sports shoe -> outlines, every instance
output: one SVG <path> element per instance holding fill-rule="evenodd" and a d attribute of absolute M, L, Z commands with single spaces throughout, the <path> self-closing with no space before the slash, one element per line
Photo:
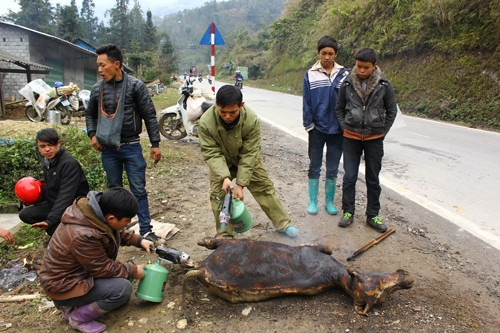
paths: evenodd
<path fill-rule="evenodd" d="M 367 224 L 379 232 L 383 233 L 386 232 L 387 228 L 384 224 L 381 218 L 377 215 L 375 216 L 367 216 L 367 221 L 366 219 Z"/>
<path fill-rule="evenodd" d="M 344 213 L 341 218 L 338 224 L 339 227 L 346 227 L 352 223 L 354 219 L 354 215 L 348 212 L 344 212 Z"/>
<path fill-rule="evenodd" d="M 288 237 L 293 238 L 297 237 L 298 233 L 298 230 L 293 226 L 289 226 L 285 229 L 285 233 Z"/>
<path fill-rule="evenodd" d="M 159 237 L 153 232 L 147 232 L 143 237 L 143 238 L 153 242 L 155 245 L 156 246 L 162 245 L 165 244 L 165 239 Z"/>

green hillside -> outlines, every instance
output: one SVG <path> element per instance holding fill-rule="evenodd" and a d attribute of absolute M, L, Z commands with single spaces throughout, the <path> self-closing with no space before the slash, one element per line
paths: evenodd
<path fill-rule="evenodd" d="M 284 8 L 285 0 L 240 0 L 218 1 L 207 1 L 202 7 L 183 11 L 167 16 L 156 24 L 159 31 L 166 32 L 177 49 L 180 71 L 183 72 L 193 65 L 197 65 L 204 73 L 208 74 L 208 66 L 210 62 L 210 46 L 198 45 L 201 39 L 212 21 L 228 44 L 231 40 L 231 34 L 237 31 L 256 32 L 272 23 L 279 18 Z M 223 46 L 217 46 L 215 51 L 220 52 L 225 49 L 232 49 L 231 44 Z"/>
<path fill-rule="evenodd" d="M 193 43 L 188 62 L 198 65 L 209 64 L 209 49 L 193 45 L 198 43 L 210 22 L 214 21 L 223 35 L 227 45 L 217 48 L 216 60 L 219 74 L 225 67 L 230 71 L 237 66 L 248 66 L 250 79 L 257 80 L 259 85 L 272 85 L 284 91 L 300 95 L 304 73 L 316 60 L 316 41 L 324 34 L 334 36 L 339 42 L 339 63 L 352 68 L 354 62 L 353 55 L 359 47 L 372 47 L 379 55 L 379 65 L 396 89 L 398 102 L 403 112 L 436 119 L 456 122 L 471 126 L 500 129 L 500 0 L 287 0 L 281 13 L 283 1 L 232 0 L 225 2 L 212 1 L 197 11 L 185 11 L 178 14 L 199 25 L 190 24 L 173 31 L 174 20 L 170 19 L 165 23 L 169 34 L 179 48 L 185 50 L 189 47 L 186 43 Z M 178 21 L 187 22 L 178 16 Z"/>
<path fill-rule="evenodd" d="M 394 84 L 399 104 L 404 111 L 426 117 L 458 122 L 474 126 L 500 128 L 500 81 L 498 69 L 500 65 L 500 2 L 485 0 L 293 0 L 288 3 L 283 17 L 274 23 L 271 30 L 272 42 L 268 73 L 272 77 L 286 77 L 286 82 L 294 82 L 290 89 L 296 92 L 301 89 L 300 79 L 307 67 L 315 61 L 315 41 L 326 33 L 338 39 L 340 50 L 339 62 L 347 66 L 353 66 L 353 54 L 360 47 L 373 47 L 380 56 L 380 67 Z"/>

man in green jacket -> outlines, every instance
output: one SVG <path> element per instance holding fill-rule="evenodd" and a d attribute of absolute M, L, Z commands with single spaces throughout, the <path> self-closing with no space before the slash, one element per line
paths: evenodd
<path fill-rule="evenodd" d="M 247 186 L 257 202 L 279 232 L 283 232 L 291 238 L 297 237 L 298 231 L 291 223 L 289 216 L 285 211 L 276 193 L 274 186 L 262 164 L 260 146 L 260 123 L 256 114 L 244 104 L 241 91 L 232 85 L 225 85 L 219 89 L 216 95 L 216 104 L 204 113 L 200 121 L 199 136 L 201 149 L 204 159 L 210 170 L 210 200 L 216 223 L 217 233 L 226 237 L 233 237 L 233 231 L 229 225 L 225 228 L 221 228 L 219 217 L 222 206 L 222 200 L 230 189 L 234 199 L 244 200 L 243 189 Z M 236 177 L 236 188 L 233 188 L 232 181 Z"/>

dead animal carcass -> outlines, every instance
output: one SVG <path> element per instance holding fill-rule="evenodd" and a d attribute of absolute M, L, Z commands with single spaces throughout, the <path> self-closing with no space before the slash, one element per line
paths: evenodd
<path fill-rule="evenodd" d="M 215 251 L 205 259 L 195 265 L 195 270 L 189 272 L 184 276 L 183 291 L 183 302 L 184 316 L 189 319 L 185 302 L 186 282 L 189 277 L 196 276 L 201 283 L 207 287 L 208 291 L 233 303 L 259 301 L 271 298 L 294 294 L 314 295 L 330 288 L 338 286 L 353 298 L 356 312 L 364 315 L 372 309 L 373 305 L 385 302 L 388 296 L 399 289 L 408 289 L 412 287 L 413 279 L 408 272 L 401 270 L 391 273 L 359 273 L 341 264 L 331 256 L 332 252 L 330 247 L 323 245 L 316 245 L 290 246 L 280 243 L 242 239 L 205 238 L 197 243 Z"/>

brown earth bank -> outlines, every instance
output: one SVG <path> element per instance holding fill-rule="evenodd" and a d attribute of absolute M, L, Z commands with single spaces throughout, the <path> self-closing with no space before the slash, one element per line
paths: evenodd
<path fill-rule="evenodd" d="M 254 220 L 252 228 L 236 237 L 278 242 L 294 245 L 317 243 L 331 245 L 335 259 L 361 272 L 391 272 L 401 268 L 411 273 L 415 281 L 413 288 L 393 293 L 383 305 L 376 305 L 366 318 L 355 313 L 352 299 L 338 287 L 314 296 L 290 296 L 252 303 L 233 304 L 211 294 L 195 279 L 188 280 L 186 292 L 188 309 L 193 322 L 182 328 L 182 285 L 184 274 L 189 270 L 176 265 L 163 264 L 170 271 L 162 303 L 152 303 L 139 299 L 133 294 L 127 306 L 103 316 L 100 320 L 108 326 L 107 332 L 362 332 L 497 332 L 500 325 L 500 282 L 499 251 L 478 240 L 427 210 L 384 188 L 381 199 L 381 215 L 388 227 L 396 229 L 395 233 L 351 262 L 345 261 L 353 252 L 380 235 L 365 224 L 363 214 L 365 207 L 365 185 L 361 178 L 358 183 L 357 212 L 354 223 L 344 230 L 337 226 L 338 217 L 329 216 L 324 209 L 323 178 L 320 183 L 319 212 L 316 216 L 307 215 L 307 144 L 268 125 L 262 124 L 262 154 L 264 163 L 284 205 L 299 231 L 298 239 L 290 239 L 276 231 L 249 192 L 245 192 L 245 203 Z M 152 216 L 158 222 L 173 223 L 182 230 L 167 242 L 167 246 L 186 252 L 197 262 L 205 258 L 213 251 L 196 245 L 198 240 L 215 234 L 215 226 L 208 198 L 208 170 L 201 157 L 197 138 L 191 138 L 178 141 L 161 141 L 161 147 L 170 146 L 190 156 L 190 162 L 166 168 L 161 162 L 147 171 L 149 196 Z M 5 303 L 0 306 L 0 330 L 16 332 L 72 332 L 60 312 L 46 303 L 43 298 L 35 301 Z M 156 260 L 156 254 L 148 256 L 136 249 L 124 247 L 118 258 L 124 262 L 134 256 L 136 264 Z M 41 292 L 40 285 L 17 287 L 1 296 Z M 341 208 L 342 171 L 337 186 L 336 205 Z M 26 250 L 26 256 L 42 256 L 43 248 Z"/>

